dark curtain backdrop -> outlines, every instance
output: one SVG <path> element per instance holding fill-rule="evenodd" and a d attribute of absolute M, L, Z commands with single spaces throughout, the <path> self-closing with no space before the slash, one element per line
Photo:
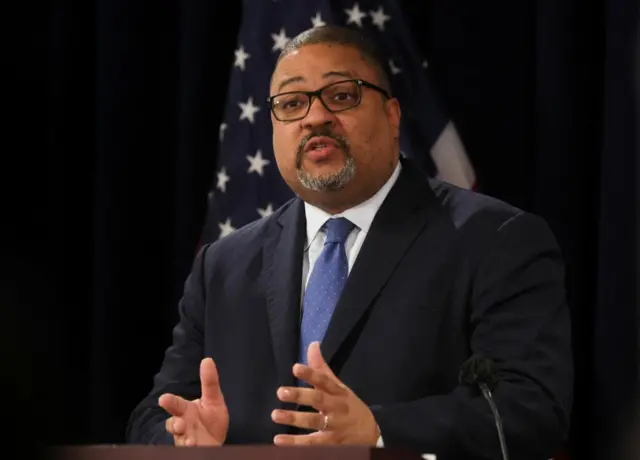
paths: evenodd
<path fill-rule="evenodd" d="M 16 406 L 16 433 L 24 435 L 24 425 L 43 443 L 121 443 L 129 411 L 150 388 L 177 319 L 176 306 L 204 223 L 207 193 L 214 176 L 218 132 L 242 2 L 96 0 L 38 5 L 13 1 L 4 14 L 6 38 L 3 68 L 12 81 L 4 86 L 5 119 L 2 222 L 8 233 L 3 239 L 2 314 L 2 353 L 8 355 L 1 382 L 8 385 L 9 407 Z M 632 420 L 639 361 L 637 278 L 637 238 L 638 8 L 635 0 L 496 1 L 430 0 L 406 3 L 419 42 L 431 66 L 435 83 L 459 130 L 477 172 L 480 190 L 547 218 L 556 233 L 566 257 L 568 296 L 572 313 L 576 368 L 576 388 L 573 427 L 567 450 L 571 458 L 586 459 L 604 451 L 611 454 Z"/>

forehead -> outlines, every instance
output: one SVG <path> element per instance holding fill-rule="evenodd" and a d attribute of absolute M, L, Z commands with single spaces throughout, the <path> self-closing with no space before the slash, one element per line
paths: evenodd
<path fill-rule="evenodd" d="M 280 60 L 274 71 L 271 83 L 271 91 L 277 91 L 282 83 L 295 79 L 297 83 L 308 83 L 314 85 L 320 84 L 325 80 L 331 79 L 335 81 L 338 77 L 334 74 L 326 76 L 332 72 L 346 73 L 346 78 L 362 78 L 376 83 L 375 71 L 372 66 L 365 61 L 359 51 L 353 47 L 337 44 L 315 44 L 303 46 L 292 52 Z"/>

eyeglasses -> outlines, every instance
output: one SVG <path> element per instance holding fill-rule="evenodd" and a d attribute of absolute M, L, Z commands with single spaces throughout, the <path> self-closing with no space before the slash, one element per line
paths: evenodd
<path fill-rule="evenodd" d="M 391 97 L 386 90 L 369 82 L 357 79 L 336 82 L 314 91 L 296 91 L 281 93 L 267 98 L 267 102 L 277 120 L 284 121 L 294 121 L 302 119 L 309 113 L 313 97 L 318 97 L 325 108 L 332 113 L 344 111 L 358 106 L 362 99 L 362 88 L 366 87 L 382 93 L 387 99 Z"/>

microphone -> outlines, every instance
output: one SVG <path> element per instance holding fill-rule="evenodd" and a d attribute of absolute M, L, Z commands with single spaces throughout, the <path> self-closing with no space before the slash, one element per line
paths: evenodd
<path fill-rule="evenodd" d="M 502 421 L 492 396 L 492 391 L 494 391 L 499 381 L 495 367 L 495 363 L 490 359 L 477 354 L 472 356 L 462 364 L 459 375 L 459 380 L 460 384 L 473 386 L 477 385 L 480 389 L 484 397 L 488 402 L 493 414 L 498 433 L 503 460 L 508 460 L 508 454 L 502 425 Z"/>

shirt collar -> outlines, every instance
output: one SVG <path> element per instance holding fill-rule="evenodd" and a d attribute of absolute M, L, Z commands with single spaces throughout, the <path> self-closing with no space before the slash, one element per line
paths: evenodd
<path fill-rule="evenodd" d="M 306 202 L 304 202 L 306 218 L 307 242 L 304 250 L 306 250 L 322 227 L 329 218 L 345 217 L 353 223 L 362 231 L 367 233 L 377 212 L 391 189 L 395 183 L 401 171 L 401 163 L 399 160 L 396 167 L 388 180 L 372 197 L 365 201 L 336 215 L 332 215 L 323 210 L 312 205 Z"/>

